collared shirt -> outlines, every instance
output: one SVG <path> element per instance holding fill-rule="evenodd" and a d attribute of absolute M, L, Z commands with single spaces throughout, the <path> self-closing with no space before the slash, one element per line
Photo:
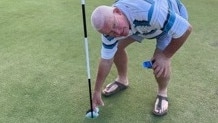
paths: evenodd
<path fill-rule="evenodd" d="M 184 6 L 183 5 L 179 0 L 118 0 L 111 6 L 114 6 L 121 10 L 124 13 L 128 20 L 131 26 L 131 29 L 128 36 L 124 37 L 116 37 L 116 38 L 106 35 L 102 35 L 102 44 L 101 57 L 105 59 L 109 59 L 113 57 L 115 54 L 117 50 L 118 40 L 123 39 L 129 36 L 133 38 L 135 40 L 139 42 L 140 42 L 144 39 L 152 39 L 156 38 L 156 39 L 162 36 L 167 34 L 168 35 L 172 38 L 178 38 L 182 36 L 190 25 L 186 19 L 188 18 L 183 16 L 182 17 L 180 10 L 180 8 Z"/>

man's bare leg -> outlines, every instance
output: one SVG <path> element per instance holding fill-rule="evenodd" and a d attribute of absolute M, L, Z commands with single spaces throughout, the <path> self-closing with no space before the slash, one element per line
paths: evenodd
<path fill-rule="evenodd" d="M 169 83 L 170 77 L 170 74 L 169 75 L 169 76 L 165 77 L 157 77 L 155 76 L 158 86 L 157 91 L 157 98 L 155 103 L 154 110 L 153 109 L 154 114 L 162 114 L 168 110 L 168 106 L 167 93 L 167 87 Z M 161 104 L 161 108 L 157 108 L 158 106 L 158 104 L 160 100 L 163 100 L 159 103 L 161 103 L 160 106 Z M 157 50 L 156 50 L 154 54 L 155 55 L 159 52 L 161 51 Z M 171 70 L 170 70 L 170 71 L 171 74 Z M 170 69 L 172 69 L 170 68 L 169 68 Z M 163 99 L 160 99 L 161 98 Z"/>
<path fill-rule="evenodd" d="M 129 82 L 128 84 L 128 76 L 127 72 L 128 68 L 128 57 L 127 53 L 125 49 L 128 45 L 134 42 L 134 41 L 131 37 L 127 38 L 123 40 L 119 41 L 118 48 L 118 49 L 114 57 L 114 61 L 117 71 L 118 74 L 116 79 L 114 80 L 118 82 L 119 82 L 124 85 L 128 86 Z M 104 92 L 110 92 L 117 88 L 117 85 L 112 86 L 114 87 L 106 88 L 102 91 Z"/>

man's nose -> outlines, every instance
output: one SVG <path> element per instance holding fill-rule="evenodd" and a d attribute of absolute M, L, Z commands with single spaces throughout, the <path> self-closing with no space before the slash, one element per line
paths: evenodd
<path fill-rule="evenodd" d="M 115 31 L 114 32 L 116 36 L 120 36 L 121 32 L 121 30 L 117 28 L 113 30 Z"/>

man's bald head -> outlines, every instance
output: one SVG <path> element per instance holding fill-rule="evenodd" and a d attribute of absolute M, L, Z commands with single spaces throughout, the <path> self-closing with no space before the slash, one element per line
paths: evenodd
<path fill-rule="evenodd" d="M 92 12 L 91 19 L 91 23 L 94 28 L 98 31 L 102 29 L 104 26 L 107 20 L 111 19 L 113 16 L 113 12 L 115 8 L 110 6 L 109 6 L 102 5 L 98 7 Z"/>

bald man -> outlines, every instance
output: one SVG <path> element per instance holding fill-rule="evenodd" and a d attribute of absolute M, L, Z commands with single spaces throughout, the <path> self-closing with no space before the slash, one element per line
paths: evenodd
<path fill-rule="evenodd" d="M 104 105 L 101 95 L 110 96 L 128 88 L 129 84 L 127 71 L 128 67 L 128 60 L 127 53 L 125 49 L 126 47 L 134 42 L 140 42 L 144 39 L 156 39 L 156 47 L 152 58 L 153 64 L 152 69 L 156 80 L 158 85 L 156 97 L 153 110 L 154 115 L 162 116 L 166 114 L 168 110 L 167 87 L 169 83 L 171 72 L 171 60 L 173 56 L 184 43 L 190 34 L 192 29 L 191 25 L 188 21 L 188 16 L 187 11 L 184 5 L 178 0 L 117 0 L 112 6 L 108 6 L 102 5 L 96 8 L 92 13 L 91 18 L 91 22 L 94 29 L 101 33 L 102 41 L 101 58 L 99 62 L 98 71 L 94 90 L 93 95 L 93 108 Z M 117 71 L 117 76 L 114 81 L 115 82 L 110 83 L 102 90 L 103 83 L 110 72 L 113 63 L 115 64 Z"/>

